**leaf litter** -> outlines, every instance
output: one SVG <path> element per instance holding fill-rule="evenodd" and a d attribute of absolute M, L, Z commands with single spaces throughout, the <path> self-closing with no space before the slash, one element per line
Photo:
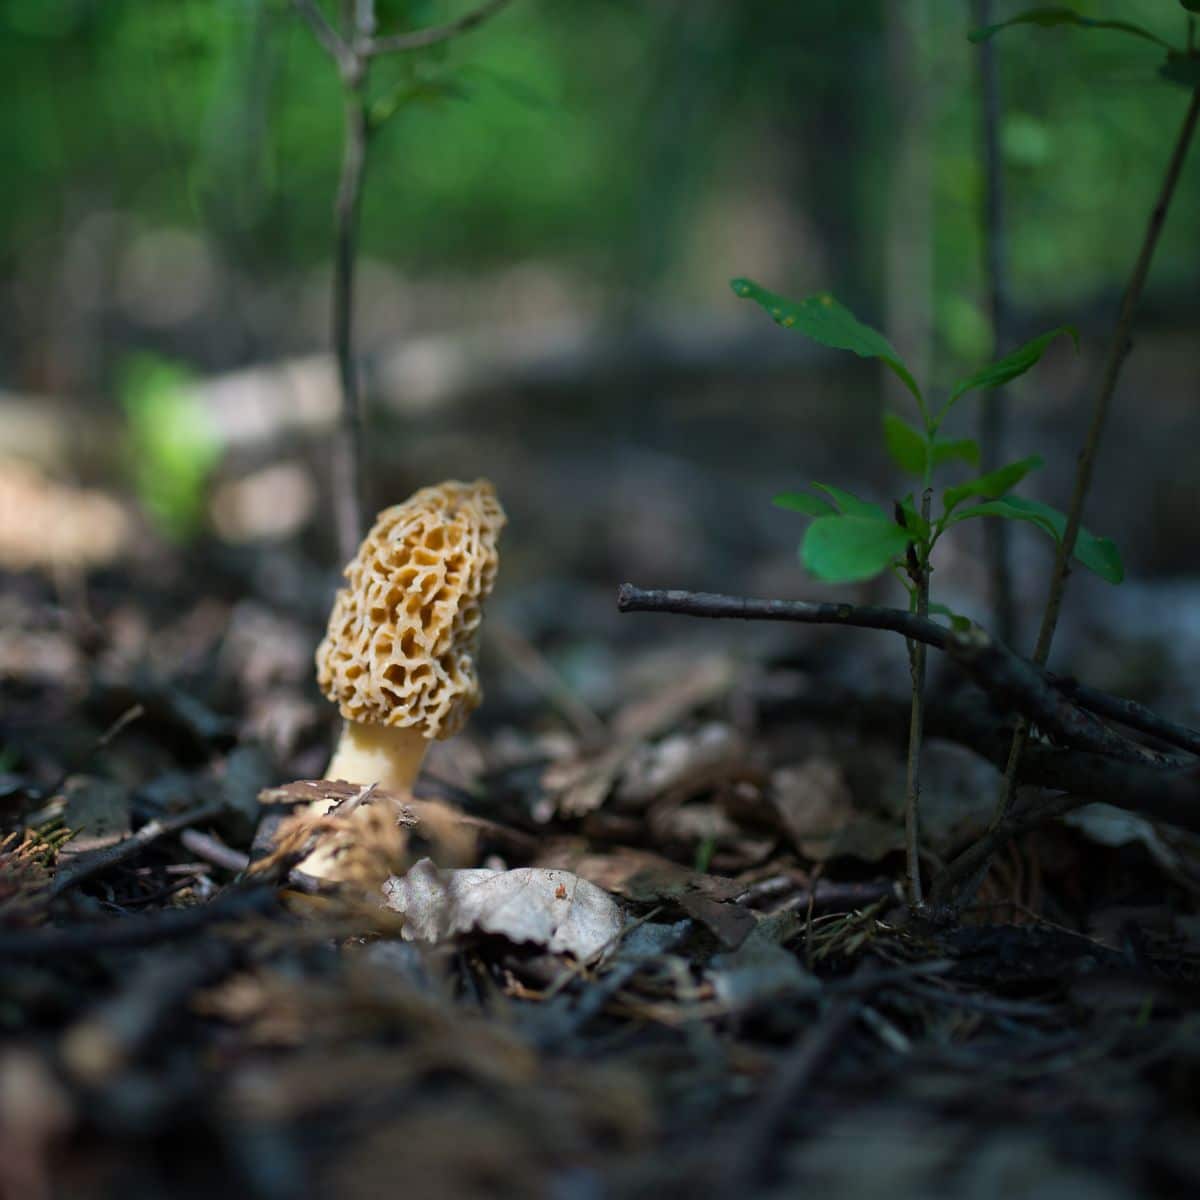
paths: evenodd
<path fill-rule="evenodd" d="M 86 622 L 64 623 L 59 608 L 27 582 L 3 640 L 5 761 L 0 798 L 0 1196 L 151 1197 L 228 1191 L 245 1197 L 502 1196 L 784 1195 L 803 1189 L 848 1196 L 1177 1196 L 1200 1188 L 1200 926 L 1195 839 L 1126 815 L 1089 808 L 1010 847 L 958 927 L 912 922 L 899 904 L 898 743 L 814 663 L 745 662 L 683 643 L 631 652 L 615 706 L 586 698 L 601 720 L 582 733 L 558 723 L 559 694 L 536 722 L 506 723 L 503 692 L 487 724 L 437 755 L 411 797 L 320 781 L 329 723 L 303 672 L 312 605 L 299 596 L 291 612 L 142 579 L 138 590 L 98 587 Z M 936 742 L 931 749 L 930 853 L 944 858 L 976 830 L 990 800 L 975 770 Z M 295 867 L 317 843 L 329 846 L 345 867 L 339 885 L 306 877 Z M 46 670 L 29 647 L 50 644 L 70 671 Z"/>

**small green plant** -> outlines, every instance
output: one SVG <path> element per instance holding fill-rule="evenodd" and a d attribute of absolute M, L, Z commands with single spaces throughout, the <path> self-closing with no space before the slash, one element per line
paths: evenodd
<path fill-rule="evenodd" d="M 1054 340 L 1065 335 L 1078 343 L 1076 330 L 1064 326 L 1039 336 L 999 360 L 958 381 L 939 405 L 933 405 L 897 352 L 880 332 L 864 324 L 827 293 L 793 303 L 745 278 L 731 283 L 736 295 L 756 302 L 782 327 L 795 330 L 824 345 L 882 361 L 896 374 L 913 398 L 920 424 L 914 425 L 896 412 L 884 412 L 882 433 L 889 453 L 899 469 L 920 480 L 919 499 L 909 492 L 886 509 L 829 484 L 813 483 L 810 490 L 776 496 L 774 504 L 812 518 L 799 549 L 802 563 L 815 577 L 827 582 L 856 582 L 892 571 L 908 591 L 910 611 L 921 617 L 940 612 L 959 630 L 969 629 L 970 621 L 931 601 L 929 585 L 934 547 L 948 530 L 969 520 L 986 517 L 1029 522 L 1062 545 L 1068 516 L 1045 504 L 1012 494 L 1012 490 L 1043 461 L 1031 456 L 942 489 L 940 513 L 932 515 L 934 473 L 954 460 L 978 469 L 981 457 L 978 441 L 943 437 L 942 426 L 949 412 L 968 393 L 999 388 L 1033 368 Z M 920 757 L 924 724 L 923 698 L 926 646 L 909 642 L 912 697 L 905 799 L 909 897 L 914 906 L 922 903 L 918 826 Z M 1080 528 L 1073 553 L 1083 565 L 1111 583 L 1121 583 L 1124 567 L 1113 542 Z"/>
<path fill-rule="evenodd" d="M 776 505 L 814 518 L 801 542 L 800 555 L 805 568 L 825 582 L 862 582 L 890 569 L 902 580 L 915 606 L 919 575 L 927 575 L 934 546 L 951 528 L 971 519 L 990 517 L 1031 523 L 1058 543 L 1066 526 L 1066 514 L 1040 502 L 1011 494 L 1030 472 L 1044 465 L 1038 456 L 1024 458 L 941 490 L 941 513 L 931 518 L 929 494 L 936 470 L 955 461 L 978 467 L 981 447 L 974 439 L 948 439 L 941 430 L 948 413 L 967 393 L 998 388 L 1034 367 L 1053 340 L 1065 335 L 1077 342 L 1076 330 L 1064 326 L 1035 338 L 998 361 L 957 382 L 939 407 L 931 404 L 896 351 L 881 333 L 862 323 L 830 295 L 819 295 L 793 303 L 744 278 L 731 283 L 737 295 L 757 302 L 781 326 L 795 330 L 824 345 L 883 361 L 901 380 L 914 398 L 920 424 L 915 425 L 893 411 L 883 413 L 883 436 L 890 456 L 902 471 L 920 480 L 920 501 L 910 492 L 893 502 L 890 511 L 828 484 L 812 483 L 812 491 L 784 493 L 773 498 Z M 1081 529 L 1074 555 L 1084 566 L 1114 585 L 1122 581 L 1123 569 L 1118 549 L 1110 540 Z"/>
<path fill-rule="evenodd" d="M 181 365 L 148 353 L 133 356 L 122 369 L 119 393 L 127 424 L 129 467 L 140 501 L 163 532 L 180 541 L 193 535 L 202 523 L 208 482 L 221 454 L 220 440 L 206 412 L 192 393 L 190 373 Z"/>

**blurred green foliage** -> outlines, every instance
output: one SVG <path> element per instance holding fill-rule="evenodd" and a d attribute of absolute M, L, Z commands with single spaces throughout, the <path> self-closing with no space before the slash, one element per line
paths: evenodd
<path fill-rule="evenodd" d="M 203 522 L 208 481 L 221 456 L 221 446 L 207 411 L 190 391 L 191 374 L 182 366 L 147 353 L 130 357 L 121 370 L 120 397 L 129 432 L 126 440 L 130 474 L 141 503 L 165 535 L 183 540 L 195 533 Z"/>
<path fill-rule="evenodd" d="M 516 0 L 510 9 L 453 46 L 381 61 L 374 73 L 372 102 L 380 112 L 400 107 L 374 145 L 363 213 L 363 251 L 414 272 L 453 271 L 536 258 L 564 260 L 619 293 L 634 286 L 691 291 L 703 271 L 731 274 L 738 262 L 707 262 L 702 217 L 741 210 L 734 200 L 769 191 L 821 245 L 830 265 L 820 278 L 869 312 L 889 210 L 887 171 L 899 108 L 887 72 L 889 5 L 818 0 L 787 6 L 771 0 L 571 0 Z M 342 130 L 340 89 L 333 67 L 286 0 L 0 0 L 0 138 L 5 148 L 5 186 L 0 189 L 0 251 L 8 262 L 52 252 L 65 227 L 91 209 L 120 210 L 143 224 L 202 230 L 228 258 L 255 272 L 282 272 L 326 260 Z M 1025 27 L 1011 28 L 997 44 L 1002 69 L 1015 297 L 1063 302 L 1120 284 L 1135 250 L 1125 234 L 1132 214 L 1146 211 L 1184 96 L 1153 78 L 1162 50 L 1151 41 Z M 980 313 L 979 190 L 975 49 L 968 41 L 969 4 L 926 1 L 917 65 L 930 99 L 935 308 L 942 347 L 959 360 L 977 354 L 987 337 Z M 1107 5 L 1080 0 L 1081 13 L 1135 20 L 1174 44 L 1183 41 L 1183 10 L 1158 0 L 1125 0 Z M 1195 279 L 1200 253 L 1188 220 L 1167 228 L 1155 278 L 1171 285 Z M 393 0 L 379 5 L 382 26 L 400 30 L 449 18 L 469 7 L 464 0 Z M 1200 210 L 1200 173 L 1190 170 L 1177 199 L 1181 214 Z M 804 265 L 781 263 L 779 286 L 791 286 Z"/>

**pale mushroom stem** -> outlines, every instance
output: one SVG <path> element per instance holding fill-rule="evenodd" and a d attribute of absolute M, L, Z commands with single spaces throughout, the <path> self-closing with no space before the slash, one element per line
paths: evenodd
<path fill-rule="evenodd" d="M 363 785 L 374 784 L 389 790 L 408 791 L 415 782 L 430 741 L 416 728 L 380 725 L 346 721 L 336 749 L 325 773 L 325 778 Z"/>

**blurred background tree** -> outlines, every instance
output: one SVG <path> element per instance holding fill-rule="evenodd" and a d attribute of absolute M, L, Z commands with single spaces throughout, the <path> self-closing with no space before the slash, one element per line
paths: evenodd
<path fill-rule="evenodd" d="M 917 102 L 930 174 L 907 185 L 927 188 L 937 345 L 952 356 L 972 355 L 986 340 L 980 306 L 975 89 L 967 3 L 937 0 L 910 7 L 897 66 L 893 7 L 878 3 L 669 0 L 649 5 L 625 0 L 522 0 L 476 41 L 380 64 L 376 102 L 407 105 L 377 145 L 364 213 L 364 254 L 414 279 L 449 278 L 537 262 L 579 283 L 568 303 L 622 304 L 630 293 L 708 307 L 721 302 L 727 277 L 768 267 L 780 288 L 831 287 L 858 309 L 879 310 L 885 289 L 883 248 L 892 216 L 913 206 L 886 186 Z M 329 199 L 336 182 L 341 117 L 336 76 L 284 0 L 55 0 L 6 0 L 0 7 L 0 131 L 7 163 L 0 198 L 5 383 L 95 385 L 98 361 L 72 345 L 82 328 L 99 350 L 150 337 L 213 368 L 258 359 L 309 336 L 288 303 L 260 300 L 264 292 L 297 290 L 329 260 Z M 1004 152 L 1010 173 L 1014 293 L 1027 302 L 1082 303 L 1119 284 L 1130 255 L 1112 231 L 1146 206 L 1153 183 L 1140 169 L 1178 108 L 1178 93 L 1152 79 L 1156 51 L 1120 37 L 1016 31 L 1003 48 Z M 1169 228 L 1155 283 L 1178 289 L 1195 279 L 1200 249 L 1186 220 Z M 446 18 L 455 4 L 395 2 L 379 6 L 384 24 L 401 28 Z M 1154 0 L 1125 0 L 1120 13 L 1176 38 L 1180 13 Z M 1197 211 L 1200 185 L 1193 172 L 1180 197 L 1180 211 Z M 205 337 L 183 328 L 208 317 Z"/>
<path fill-rule="evenodd" d="M 426 335 L 610 329 L 612 357 L 654 321 L 673 320 L 716 354 L 708 323 L 748 330 L 726 281 L 745 273 L 793 296 L 827 287 L 945 381 L 986 357 L 990 348 L 981 252 L 978 82 L 967 0 L 922 0 L 911 4 L 702 0 L 519 0 L 476 35 L 442 48 L 378 62 L 371 103 L 400 109 L 374 144 L 363 210 L 358 312 L 363 353 L 387 355 Z M 291 4 L 277 0 L 0 0 L 0 139 L 6 150 L 0 214 L 0 389 L 87 401 L 89 414 L 117 413 L 128 357 L 150 351 L 203 377 L 327 349 L 332 197 L 336 189 L 342 120 L 338 77 Z M 1136 248 L 1132 229 L 1148 209 L 1184 93 L 1157 80 L 1158 48 L 1108 34 L 1019 28 L 999 45 L 1015 337 L 1070 319 L 1103 333 Z M 877 418 L 879 380 L 841 364 L 836 387 L 806 374 L 803 396 L 841 396 L 844 413 L 789 392 L 757 393 L 751 423 L 744 385 L 711 389 L 693 377 L 685 395 L 630 367 L 618 387 L 576 389 L 556 415 L 577 431 L 698 463 L 736 460 L 765 481 L 753 504 L 852 445 L 852 427 Z M 1187 171 L 1155 265 L 1144 321 L 1168 330 L 1194 328 L 1200 247 L 1190 215 L 1200 210 L 1200 172 Z M 380 25 L 399 30 L 448 20 L 471 7 L 456 0 L 379 0 Z M 1179 41 L 1184 13 L 1157 0 L 1122 0 L 1120 14 Z M 1048 376 L 1047 421 L 1081 385 L 1087 364 Z M 387 463 L 403 462 L 398 440 L 385 433 L 372 448 Z M 730 542 L 719 513 L 697 536 Z M 376 397 L 399 388 L 387 371 L 370 381 Z M 867 476 L 887 469 L 869 454 L 859 459 Z M 1104 5 L 1081 1 L 1081 11 L 1105 16 Z M 997 20 L 1023 5 L 996 3 Z"/>

